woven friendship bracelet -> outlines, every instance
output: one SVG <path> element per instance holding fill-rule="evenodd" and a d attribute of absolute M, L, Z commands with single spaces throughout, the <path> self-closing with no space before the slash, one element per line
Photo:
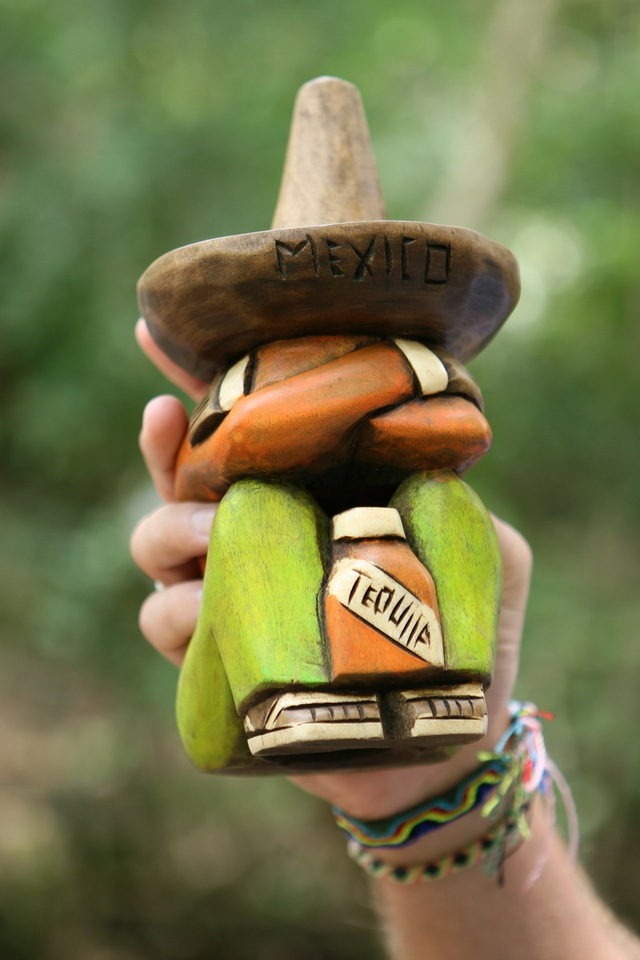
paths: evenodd
<path fill-rule="evenodd" d="M 488 796 L 503 780 L 508 767 L 508 760 L 497 756 L 486 760 L 469 776 L 442 796 L 428 800 L 389 818 L 372 821 L 360 820 L 349 816 L 337 807 L 332 808 L 337 824 L 353 841 L 365 848 L 403 847 L 416 841 L 420 837 L 458 819 L 482 805 Z"/>
<path fill-rule="evenodd" d="M 407 884 L 432 881 L 481 863 L 486 867 L 493 861 L 502 864 L 506 858 L 517 850 L 523 841 L 518 825 L 519 816 L 515 818 L 509 817 L 506 822 L 498 824 L 482 838 L 469 844 L 455 852 L 423 864 L 395 865 L 379 859 L 370 851 L 353 842 L 348 845 L 348 855 L 371 876 L 377 879 L 386 878 L 396 883 Z M 519 814 L 526 815 L 529 810 L 529 803 L 525 803 Z"/>

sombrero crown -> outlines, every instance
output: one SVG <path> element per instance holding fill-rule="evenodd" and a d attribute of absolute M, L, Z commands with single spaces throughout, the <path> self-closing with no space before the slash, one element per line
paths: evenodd
<path fill-rule="evenodd" d="M 387 221 L 361 98 L 355 86 L 335 78 L 318 78 L 302 87 L 296 102 L 280 194 L 271 230 L 208 240 L 174 250 L 155 261 L 141 277 L 138 287 L 140 309 L 157 344 L 184 369 L 204 379 L 263 342 L 314 334 L 367 333 L 420 339 L 465 361 L 476 355 L 497 331 L 518 301 L 519 285 L 516 260 L 506 248 L 471 230 L 428 223 Z"/>

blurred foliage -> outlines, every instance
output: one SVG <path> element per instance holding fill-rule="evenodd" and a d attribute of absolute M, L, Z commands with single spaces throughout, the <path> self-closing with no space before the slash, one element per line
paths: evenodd
<path fill-rule="evenodd" d="M 344 76 L 361 87 L 391 217 L 465 223 L 512 247 L 522 264 L 523 302 L 498 338 L 474 364 L 495 434 L 494 448 L 470 479 L 488 504 L 527 533 L 537 557 L 520 690 L 559 715 L 547 733 L 552 751 L 574 788 L 584 827 L 584 859 L 604 897 L 639 930 L 640 894 L 633 872 L 640 855 L 640 753 L 636 731 L 640 663 L 638 374 L 640 293 L 637 281 L 640 124 L 638 115 L 640 8 L 630 0 L 494 0 L 490 3 L 356 0 L 309 5 L 290 0 L 189 0 L 0 0 L 1 155 L 1 466 L 0 483 L 2 634 L 0 645 L 0 955 L 8 960 L 201 960 L 211 956 L 273 960 L 378 957 L 363 884 L 348 866 L 324 808 L 280 780 L 251 784 L 197 776 L 184 761 L 172 720 L 175 675 L 137 637 L 136 611 L 148 587 L 127 556 L 126 541 L 132 522 L 154 503 L 136 450 L 142 404 L 167 386 L 132 345 L 136 277 L 161 252 L 198 239 L 265 228 L 274 205 L 294 95 L 300 83 L 323 72 Z"/>

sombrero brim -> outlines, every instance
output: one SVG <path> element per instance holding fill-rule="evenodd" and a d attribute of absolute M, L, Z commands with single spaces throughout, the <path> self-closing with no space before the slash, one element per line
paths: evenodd
<path fill-rule="evenodd" d="M 157 259 L 142 276 L 138 285 L 139 307 L 157 344 L 182 368 L 203 379 L 210 379 L 220 368 L 264 342 L 314 334 L 365 333 L 418 338 L 466 362 L 477 354 L 495 334 L 514 307 L 520 294 L 517 261 L 506 248 L 471 230 L 427 223 L 380 220 L 282 229 L 208 240 L 174 250 Z"/>

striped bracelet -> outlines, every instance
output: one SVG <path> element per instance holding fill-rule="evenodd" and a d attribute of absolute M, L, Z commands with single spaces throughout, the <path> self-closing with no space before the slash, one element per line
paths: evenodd
<path fill-rule="evenodd" d="M 397 883 L 404 884 L 433 881 L 481 863 L 486 871 L 492 875 L 498 875 L 499 881 L 503 881 L 502 866 L 507 857 L 516 851 L 525 839 L 521 832 L 520 817 L 528 814 L 531 804 L 527 801 L 516 816 L 509 816 L 504 822 L 496 824 L 485 836 L 452 853 L 425 863 L 406 865 L 399 865 L 386 862 L 376 857 L 374 853 L 354 842 L 348 844 L 348 855 L 371 876 L 377 879 L 385 878 Z"/>
<path fill-rule="evenodd" d="M 484 762 L 471 774 L 441 797 L 430 799 L 392 817 L 373 821 L 360 820 L 349 816 L 341 809 L 334 807 L 333 811 L 337 824 L 353 842 L 364 848 L 395 848 L 407 846 L 423 836 L 473 811 L 484 803 L 488 794 L 501 783 L 508 768 L 508 761 L 501 757 L 492 757 Z"/>

